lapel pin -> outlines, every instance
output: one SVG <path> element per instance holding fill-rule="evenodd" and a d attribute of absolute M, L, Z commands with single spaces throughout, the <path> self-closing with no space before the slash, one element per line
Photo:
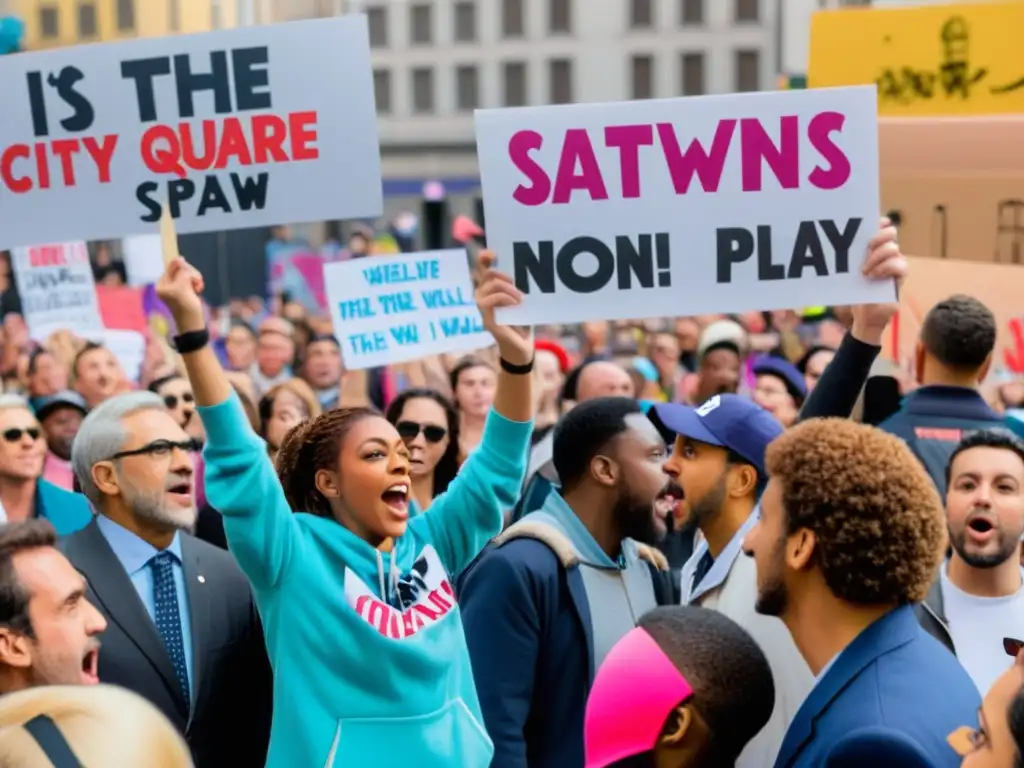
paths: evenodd
<path fill-rule="evenodd" d="M 205 577 L 202 575 L 198 575 L 198 579 L 199 583 L 205 583 Z"/>

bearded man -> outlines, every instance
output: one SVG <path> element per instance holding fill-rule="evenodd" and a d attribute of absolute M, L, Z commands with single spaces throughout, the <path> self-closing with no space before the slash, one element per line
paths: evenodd
<path fill-rule="evenodd" d="M 197 767 L 224 765 L 263 765 L 269 736 L 270 712 L 270 676 L 262 635 L 247 581 L 230 554 L 197 539 L 189 533 L 196 520 L 193 454 L 196 446 L 169 411 L 162 397 L 148 391 L 112 397 L 93 409 L 84 420 L 72 448 L 72 464 L 79 485 L 98 513 L 96 521 L 64 541 L 65 556 L 89 580 L 88 599 L 107 619 L 108 627 L 99 661 L 99 681 L 128 688 L 150 700 L 187 738 Z"/>

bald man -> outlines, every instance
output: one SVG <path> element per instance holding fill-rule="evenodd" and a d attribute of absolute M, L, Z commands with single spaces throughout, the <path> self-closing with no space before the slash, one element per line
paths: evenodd
<path fill-rule="evenodd" d="M 576 389 L 576 402 L 580 403 L 600 397 L 613 396 L 635 397 L 634 384 L 628 373 L 620 366 L 609 361 L 597 360 L 584 365 L 579 374 Z"/>

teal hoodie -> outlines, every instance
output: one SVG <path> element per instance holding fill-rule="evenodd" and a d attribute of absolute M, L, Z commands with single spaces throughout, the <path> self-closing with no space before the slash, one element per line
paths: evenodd
<path fill-rule="evenodd" d="M 206 492 L 212 505 L 222 512 L 229 547 L 251 583 L 263 623 L 274 676 L 274 708 L 267 768 L 370 766 L 374 768 L 487 768 L 494 748 L 484 728 L 459 611 L 451 585 L 452 576 L 462 571 L 501 528 L 504 512 L 516 503 L 522 482 L 533 423 L 512 422 L 492 411 L 480 444 L 445 493 L 435 499 L 427 512 L 411 518 L 405 535 L 397 540 L 391 555 L 380 552 L 331 519 L 291 511 L 262 441 L 252 432 L 236 396 L 219 405 L 198 409 L 206 431 Z"/>

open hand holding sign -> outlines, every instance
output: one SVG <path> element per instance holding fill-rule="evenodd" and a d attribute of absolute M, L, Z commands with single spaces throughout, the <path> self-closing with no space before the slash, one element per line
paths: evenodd
<path fill-rule="evenodd" d="M 498 347 L 501 359 L 515 366 L 526 366 L 532 362 L 534 354 L 534 342 L 532 328 L 519 326 L 508 326 L 497 323 L 495 317 L 495 309 L 518 306 L 521 301 L 522 293 L 514 284 L 511 276 L 494 268 L 496 257 L 492 251 L 484 250 L 479 254 L 480 280 L 476 292 L 476 303 L 481 314 L 484 327 L 493 337 Z"/>
<path fill-rule="evenodd" d="M 908 262 L 901 252 L 897 239 L 897 231 L 888 218 L 881 218 L 879 225 L 879 229 L 870 242 L 867 256 L 862 266 L 862 274 L 871 280 L 884 281 L 896 280 L 897 293 L 908 275 Z M 852 307 L 853 321 L 851 332 L 857 340 L 880 347 L 886 326 L 899 309 L 898 302 L 862 304 Z"/>

